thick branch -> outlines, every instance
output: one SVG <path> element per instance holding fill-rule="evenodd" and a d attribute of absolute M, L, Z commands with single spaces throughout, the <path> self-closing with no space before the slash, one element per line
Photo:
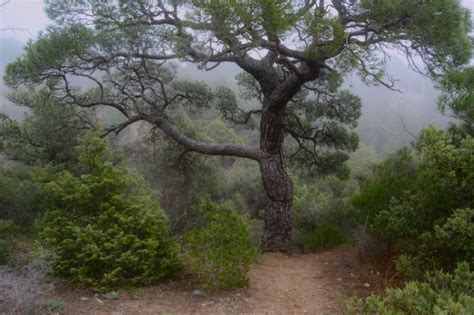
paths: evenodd
<path fill-rule="evenodd" d="M 188 150 L 201 153 L 208 155 L 229 156 L 233 156 L 246 158 L 258 161 L 264 157 L 265 153 L 258 148 L 245 145 L 218 143 L 207 143 L 193 139 L 183 134 L 165 118 L 160 116 L 161 117 L 154 117 L 150 122 L 154 124 L 168 136 Z"/>

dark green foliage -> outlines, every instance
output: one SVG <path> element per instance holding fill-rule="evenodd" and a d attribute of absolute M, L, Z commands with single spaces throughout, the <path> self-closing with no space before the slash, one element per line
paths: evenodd
<path fill-rule="evenodd" d="M 461 124 L 456 124 L 452 123 L 448 129 L 453 136 L 456 143 L 459 143 L 461 139 L 469 135 L 474 138 L 474 67 L 468 67 L 463 70 L 453 71 L 447 72 L 440 83 L 440 87 L 443 92 L 439 99 L 438 105 L 442 113 L 449 115 L 461 120 Z"/>
<path fill-rule="evenodd" d="M 203 200 L 197 208 L 200 218 L 201 226 L 191 230 L 184 236 L 183 243 L 184 254 L 183 259 L 187 267 L 199 280 L 202 286 L 206 288 L 216 288 L 224 290 L 247 285 L 249 280 L 247 274 L 251 263 L 255 261 L 257 254 L 257 248 L 250 243 L 247 219 L 237 213 L 231 204 L 215 204 L 208 200 Z"/>
<path fill-rule="evenodd" d="M 410 190 L 415 184 L 416 172 L 416 163 L 411 152 L 405 148 L 398 151 L 379 164 L 374 166 L 374 176 L 370 180 L 362 182 L 360 191 L 351 197 L 351 203 L 357 208 L 356 215 L 358 222 L 364 225 L 367 220 L 369 228 L 374 227 L 372 223 L 374 222 L 375 218 L 380 211 L 387 209 L 392 199 L 401 197 L 406 190 Z"/>
<path fill-rule="evenodd" d="M 329 176 L 318 180 L 311 184 L 306 184 L 300 183 L 295 188 L 295 196 L 293 216 L 294 232 L 294 242 L 308 252 L 318 251 L 339 245 L 346 239 L 345 235 L 349 235 L 352 227 L 349 217 L 349 208 L 347 202 L 347 198 L 355 191 L 354 183 L 341 180 L 335 177 Z"/>
<path fill-rule="evenodd" d="M 459 125 L 451 125 L 447 132 L 431 127 L 424 129 L 421 133 L 415 147 L 418 160 L 415 164 L 411 153 L 405 150 L 378 166 L 375 177 L 362 186 L 362 190 L 352 200 L 362 214 L 374 217 L 370 222 L 373 231 L 396 245 L 401 254 L 396 261 L 396 269 L 408 279 L 423 279 L 424 282 L 413 281 L 407 283 L 402 289 L 387 289 L 385 295 L 353 300 L 350 306 L 350 313 L 365 314 L 468 314 L 474 312 L 474 274 L 470 270 L 469 263 L 474 262 L 474 213 L 472 209 L 474 202 L 474 141 L 472 137 L 472 69 L 448 72 L 441 83 L 443 93 L 438 101 L 442 112 L 451 114 L 463 122 Z M 444 273 L 438 269 L 453 271 L 453 273 Z M 435 272 L 424 272 L 434 268 Z"/>
<path fill-rule="evenodd" d="M 415 256 L 403 254 L 398 256 L 395 262 L 396 270 L 406 279 L 414 280 L 417 279 L 423 279 L 425 270 L 428 269 L 426 265 L 426 260 L 423 259 L 426 257 Z"/>
<path fill-rule="evenodd" d="M 333 72 L 327 71 L 321 71 L 320 77 L 308 84 L 292 98 L 287 107 L 284 120 L 284 130 L 290 137 L 285 148 L 289 157 L 289 166 L 295 173 L 314 176 L 332 174 L 336 174 L 342 177 L 347 176 L 349 171 L 344 162 L 348 160 L 350 153 L 356 150 L 358 146 L 358 135 L 352 131 L 356 126 L 361 113 L 361 99 L 349 91 L 342 89 L 343 77 Z M 252 96 L 262 101 L 261 91 L 257 81 L 250 74 L 241 74 L 237 76 L 245 98 Z"/>
<path fill-rule="evenodd" d="M 165 210 L 169 219 L 170 231 L 172 235 L 180 234 L 188 228 L 194 220 L 196 215 L 193 209 L 193 204 L 197 203 L 201 195 L 207 195 L 216 196 L 216 187 L 221 187 L 219 180 L 222 176 L 218 169 L 213 165 L 214 159 L 207 159 L 202 156 L 191 153 L 184 154 L 181 147 L 168 139 L 164 138 L 159 134 L 155 134 L 144 143 L 135 141 L 126 152 L 129 164 L 137 169 L 160 193 L 162 206 Z"/>
<path fill-rule="evenodd" d="M 317 252 L 334 248 L 345 243 L 346 242 L 346 238 L 343 232 L 338 228 L 328 223 L 316 229 L 312 232 L 306 235 L 305 244 L 305 251 L 312 252 Z"/>
<path fill-rule="evenodd" d="M 442 60 L 447 60 L 450 65 L 458 66 L 467 63 L 471 55 L 472 43 L 469 37 L 469 31 L 471 27 L 469 11 L 461 6 L 459 0 L 424 1 L 398 0 L 361 0 L 361 7 L 366 10 L 369 19 L 373 19 L 375 23 L 376 27 L 380 27 L 388 20 L 399 18 L 400 27 L 394 32 L 399 32 L 406 35 L 411 38 L 416 38 L 418 48 L 413 48 L 423 56 L 424 61 L 430 63 L 430 71 L 443 71 L 441 64 Z M 422 51 L 424 46 L 431 46 L 437 48 L 437 56 L 428 51 Z M 400 46 L 404 45 L 400 42 Z"/>
<path fill-rule="evenodd" d="M 353 217 L 353 210 L 350 201 L 352 196 L 358 189 L 361 182 L 366 182 L 372 175 L 372 164 L 375 159 L 373 151 L 363 148 L 352 154 L 348 164 L 352 171 L 348 178 L 342 179 L 335 176 L 326 176 L 315 179 L 311 176 L 298 176 L 293 178 L 295 194 L 292 214 L 294 230 L 294 243 L 305 251 L 318 251 L 339 245 L 352 238 L 358 222 Z"/>
<path fill-rule="evenodd" d="M 34 220 L 44 213 L 44 208 L 47 204 L 40 187 L 37 184 L 32 178 L 30 169 L 21 165 L 9 165 L 0 168 L 0 218 L 13 221 L 14 226 L 14 230 L 26 235 L 31 233 Z"/>
<path fill-rule="evenodd" d="M 278 95 L 283 110 L 275 112 L 283 132 L 294 140 L 291 147 L 292 158 L 305 168 L 324 173 L 335 172 L 348 175 L 343 163 L 357 146 L 357 135 L 349 130 L 355 127 L 360 113 L 360 99 L 348 91 L 340 90 L 343 76 L 350 71 L 356 70 L 364 81 L 391 85 L 384 80 L 385 59 L 381 58 L 385 46 L 393 47 L 405 53 L 411 63 L 417 55 L 426 65 L 430 74 L 436 76 L 442 70 L 458 66 L 468 61 L 471 51 L 469 13 L 455 0 L 414 2 L 410 0 L 358 1 L 334 1 L 329 5 L 333 10 L 326 10 L 324 2 L 256 1 L 243 6 L 237 1 L 218 2 L 196 1 L 192 3 L 145 3 L 86 1 L 51 1 L 46 2 L 46 10 L 55 24 L 26 47 L 24 56 L 8 66 L 6 80 L 8 86 L 17 87 L 25 83 L 37 83 L 46 78 L 64 78 L 60 85 L 64 98 L 78 105 L 89 107 L 104 105 L 117 109 L 132 121 L 143 120 L 156 124 L 152 117 L 162 110 L 168 120 L 180 105 L 201 110 L 213 106 L 232 122 L 254 127 L 267 108 L 263 105 L 264 97 L 268 102 L 274 98 L 270 92 L 289 80 L 291 88 L 286 95 Z M 167 66 L 160 67 L 155 61 L 184 60 L 193 62 L 201 69 L 223 61 L 237 63 L 245 72 L 237 77 L 243 88 L 242 97 L 246 100 L 257 100 L 259 109 L 243 108 L 231 90 L 221 87 L 212 92 L 203 82 L 178 81 Z M 244 60 L 249 47 L 271 52 L 265 62 L 260 58 Z M 93 85 L 95 89 L 85 92 L 67 80 L 70 77 L 79 77 Z M 189 13 L 179 21 L 172 20 L 166 10 Z M 147 90 L 160 94 L 166 92 L 167 97 L 152 100 L 141 92 Z M 300 36 L 294 47 L 286 47 L 286 40 L 293 37 L 297 31 Z M 141 104 L 136 111 L 125 103 L 137 101 Z M 301 78 L 301 82 L 293 83 L 293 76 Z M 282 45 L 281 49 L 274 51 L 268 48 Z M 146 19 L 155 15 L 155 24 Z M 105 69 L 114 70 L 101 77 Z M 264 96 L 264 88 L 270 88 Z M 98 74 L 93 79 L 90 73 Z M 152 46 L 157 51 L 149 51 Z"/>
<path fill-rule="evenodd" d="M 401 251 L 410 255 L 421 269 L 425 267 L 436 268 L 442 267 L 451 270 L 460 259 L 472 261 L 473 257 L 472 242 L 474 235 L 472 227 L 472 209 L 474 202 L 474 177 L 474 138 L 461 139 L 459 144 L 455 145 L 449 133 L 430 126 L 422 132 L 415 148 L 420 162 L 414 165 L 411 159 L 401 159 L 401 173 L 393 172 L 387 166 L 395 165 L 390 159 L 385 164 L 385 169 L 381 168 L 374 180 L 365 185 L 355 199 L 359 209 L 373 212 L 372 230 L 398 246 Z M 394 191 L 386 190 L 386 186 Z"/>
<path fill-rule="evenodd" d="M 93 129 L 96 121 L 92 111 L 79 109 L 57 99 L 55 92 L 55 82 L 48 82 L 47 85 L 38 90 L 26 89 L 16 90 L 9 93 L 10 101 L 24 109 L 25 113 L 22 120 L 16 121 L 7 116 L 0 113 L 0 151 L 6 159 L 1 161 L 0 172 L 0 218 L 10 219 L 14 221 L 14 230 L 31 234 L 33 221 L 43 214 L 48 202 L 37 183 L 35 175 L 39 170 L 36 166 L 43 166 L 50 163 L 59 168 L 72 167 L 78 163 L 78 155 L 74 148 L 78 145 L 80 137 L 89 129 Z"/>
<path fill-rule="evenodd" d="M 79 24 L 74 24 L 63 28 L 60 26 L 50 26 L 47 31 L 42 33 L 36 42 L 30 42 L 25 48 L 25 53 L 26 59 L 7 65 L 6 72 L 11 74 L 11 76 L 5 76 L 5 83 L 8 85 L 18 85 L 27 82 L 39 83 L 45 78 L 40 76 L 38 71 L 43 71 L 51 67 L 57 66 L 60 62 L 64 62 L 76 54 L 83 54 L 88 46 L 93 42 L 93 34 L 89 29 Z"/>
<path fill-rule="evenodd" d="M 56 299 L 51 299 L 47 301 L 46 308 L 49 312 L 54 312 L 59 313 L 63 312 L 65 308 L 65 304 L 64 301 Z"/>
<path fill-rule="evenodd" d="M 474 274 L 467 263 L 460 263 L 453 274 L 438 271 L 426 274 L 426 282 L 421 282 L 415 281 L 409 282 L 402 288 L 391 288 L 386 290 L 385 294 L 379 296 L 373 295 L 365 299 L 360 299 L 354 298 L 349 305 L 349 314 L 382 314 L 386 315 L 399 314 L 447 314 L 454 315 L 471 314 L 474 310 Z"/>
<path fill-rule="evenodd" d="M 443 93 L 440 97 L 439 101 L 439 105 L 441 112 L 451 111 L 458 118 L 464 121 L 472 121 L 474 118 L 474 87 L 474 67 L 468 67 L 464 69 L 456 71 L 450 71 L 445 74 L 442 81 L 440 83 L 440 87 Z"/>
<path fill-rule="evenodd" d="M 448 133 L 434 128 L 428 128 L 423 131 L 417 146 L 417 152 L 420 159 L 415 185 L 402 196 L 393 200 L 389 207 L 381 212 L 376 219 L 379 231 L 385 230 L 392 239 L 420 236 L 423 232 L 429 232 L 437 225 L 442 225 L 457 208 L 472 207 L 474 202 L 474 193 L 472 189 L 474 185 L 473 171 L 474 163 L 474 139 L 470 138 L 463 140 L 458 147 L 453 145 Z"/>
<path fill-rule="evenodd" d="M 54 83 L 37 91 L 25 90 L 17 90 L 9 94 L 10 100 L 17 105 L 27 109 L 24 118 L 20 121 L 11 120 L 8 116 L 0 114 L 0 150 L 4 152 L 10 160 L 15 160 L 30 165 L 37 165 L 49 163 L 59 164 L 64 163 L 77 163 L 77 157 L 74 147 L 78 144 L 78 140 L 86 130 L 94 128 L 95 121 L 91 111 L 82 110 L 57 100 L 54 90 Z"/>
<path fill-rule="evenodd" d="M 52 175 L 52 179 L 44 184 L 44 191 L 53 201 L 54 206 L 48 209 L 39 226 L 39 236 L 53 252 L 54 271 L 58 275 L 97 291 L 107 291 L 121 287 L 131 287 L 142 284 L 149 284 L 173 275 L 180 268 L 176 258 L 177 248 L 167 237 L 167 223 L 165 215 L 148 191 L 142 179 L 129 171 L 121 164 L 116 165 L 112 164 L 104 141 L 96 137 L 89 137 L 84 140 L 79 149 L 79 162 L 76 173 L 65 171 Z"/>
<path fill-rule="evenodd" d="M 6 264 L 8 261 L 8 257 L 9 259 L 10 252 L 13 246 L 12 229 L 12 221 L 0 219 L 0 265 Z"/>
<path fill-rule="evenodd" d="M 474 261 L 474 210 L 469 207 L 464 209 L 456 209 L 446 220 L 443 224 L 435 225 L 434 230 L 423 233 L 420 238 L 422 244 L 419 254 L 428 257 L 438 257 L 440 265 L 445 266 L 454 266 L 459 261 Z"/>

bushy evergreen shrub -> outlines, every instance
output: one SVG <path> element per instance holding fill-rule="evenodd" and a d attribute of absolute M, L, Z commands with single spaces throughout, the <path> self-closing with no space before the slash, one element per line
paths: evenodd
<path fill-rule="evenodd" d="M 295 188 L 295 195 L 293 207 L 294 242 L 306 252 L 314 252 L 332 248 L 343 243 L 353 227 L 352 222 L 349 217 L 350 211 L 347 203 L 347 199 L 355 189 L 352 181 L 344 181 L 332 176 L 328 176 L 320 179 L 312 184 L 301 184 Z"/>
<path fill-rule="evenodd" d="M 12 228 L 14 232 L 24 235 L 31 234 L 34 230 L 33 226 L 35 219 L 44 213 L 45 199 L 41 190 L 31 178 L 31 168 L 18 164 L 12 164 L 12 166 L 2 168 L 0 165 L 0 218 L 7 220 L 11 220 L 13 224 Z"/>
<path fill-rule="evenodd" d="M 353 298 L 349 305 L 349 314 L 414 314 L 451 314 L 453 315 L 472 314 L 474 310 L 474 272 L 471 271 L 468 263 L 460 263 L 454 273 L 452 274 L 439 271 L 427 273 L 425 282 L 413 281 L 409 282 L 402 288 L 390 288 L 382 295 L 373 295 L 365 299 Z"/>
<path fill-rule="evenodd" d="M 392 199 L 402 196 L 404 192 L 413 188 L 415 184 L 417 169 L 416 162 L 411 151 L 406 148 L 394 152 L 385 160 L 373 166 L 374 176 L 368 180 L 361 183 L 360 191 L 351 197 L 351 203 L 356 207 L 355 216 L 360 224 L 368 224 L 368 230 L 371 231 L 375 228 L 374 223 L 375 219 L 380 212 L 388 208 Z"/>
<path fill-rule="evenodd" d="M 427 257 L 437 257 L 439 266 L 454 266 L 459 261 L 474 261 L 474 209 L 468 208 L 463 209 L 456 209 L 448 219 L 443 224 L 435 225 L 433 231 L 428 231 L 421 235 L 421 245 L 419 248 L 419 255 Z"/>
<path fill-rule="evenodd" d="M 236 287 L 242 287 L 248 285 L 248 272 L 251 263 L 255 261 L 257 254 L 257 248 L 251 244 L 246 218 L 238 214 L 231 204 L 216 204 L 204 199 L 197 208 L 201 221 L 199 226 L 187 232 L 183 240 L 183 260 L 188 269 L 196 276 L 204 288 L 216 288 L 224 290 Z"/>
<path fill-rule="evenodd" d="M 359 224 L 354 218 L 353 207 L 350 201 L 355 192 L 358 191 L 361 182 L 366 183 L 373 175 L 373 164 L 376 159 L 375 154 L 370 148 L 363 147 L 352 154 L 348 162 L 351 169 L 350 177 L 344 178 L 328 175 L 315 178 L 311 176 L 295 176 L 294 172 L 292 178 L 294 185 L 294 196 L 292 216 L 293 222 L 293 236 L 294 244 L 300 250 L 306 252 L 317 251 L 334 247 L 353 238 Z M 322 240 L 325 244 L 320 244 Z"/>
<path fill-rule="evenodd" d="M 338 228 L 331 224 L 327 223 L 316 229 L 311 233 L 306 236 L 304 247 L 305 245 L 305 251 L 312 252 L 318 252 L 324 250 L 328 250 L 343 244 L 346 242 L 346 238 L 343 232 Z"/>
<path fill-rule="evenodd" d="M 51 250 L 55 273 L 72 281 L 97 291 L 109 291 L 116 288 L 148 284 L 173 275 L 179 267 L 176 255 L 178 249 L 167 237 L 167 221 L 163 211 L 149 193 L 142 179 L 135 174 L 130 172 L 121 164 L 115 165 L 111 163 L 106 143 L 99 138 L 91 136 L 85 139 L 79 149 L 80 155 L 76 173 L 66 170 L 54 175 L 51 180 L 44 185 L 44 191 L 53 201 L 54 206 L 48 210 L 39 224 L 39 236 Z"/>
<path fill-rule="evenodd" d="M 423 270 L 423 268 L 453 270 L 459 260 L 473 261 L 472 239 L 474 238 L 474 231 L 472 227 L 472 209 L 474 205 L 474 153 L 474 138 L 467 137 L 455 145 L 449 132 L 430 127 L 423 130 L 416 145 L 416 151 L 419 161 L 414 169 L 410 158 L 399 159 L 401 172 L 391 172 L 393 162 L 386 161 L 374 180 L 362 188 L 361 192 L 353 199 L 357 207 L 367 214 L 372 216 L 371 230 L 396 245 L 397 249 L 408 256 L 399 265 L 409 271 L 408 260 L 416 264 L 412 268 Z M 420 274 L 411 270 L 408 274 Z M 385 186 L 394 189 L 388 192 Z"/>

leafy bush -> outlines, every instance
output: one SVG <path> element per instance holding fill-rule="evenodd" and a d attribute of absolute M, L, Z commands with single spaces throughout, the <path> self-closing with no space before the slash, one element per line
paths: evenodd
<path fill-rule="evenodd" d="M 403 288 L 393 288 L 387 289 L 384 295 L 373 295 L 365 299 L 354 298 L 349 305 L 349 314 L 460 314 L 471 314 L 474 310 L 474 272 L 471 271 L 468 263 L 460 263 L 454 273 L 452 274 L 439 271 L 427 273 L 425 282 L 412 281 L 407 283 Z"/>
<path fill-rule="evenodd" d="M 474 209 L 467 208 L 465 209 L 456 209 L 453 213 L 442 225 L 435 225 L 433 230 L 426 232 L 420 237 L 421 241 L 421 245 L 419 249 L 419 254 L 428 257 L 438 257 L 438 261 L 441 266 L 454 266 L 459 261 L 472 261 L 474 257 Z"/>
<path fill-rule="evenodd" d="M 47 301 L 46 309 L 51 312 L 58 312 L 60 313 L 64 311 L 66 306 L 64 302 L 64 301 L 56 299 L 51 299 Z"/>
<path fill-rule="evenodd" d="M 293 176 L 293 180 L 295 189 L 292 215 L 293 221 L 293 237 L 294 243 L 301 251 L 316 251 L 333 247 L 339 245 L 349 239 L 353 238 L 358 222 L 354 219 L 353 208 L 350 202 L 352 196 L 359 188 L 360 183 L 368 181 L 372 176 L 373 163 L 376 159 L 373 151 L 366 146 L 352 154 L 348 162 L 351 172 L 349 178 L 341 178 L 334 176 L 325 176 L 316 178 L 309 176 Z M 327 245 L 323 244 L 314 245 L 320 241 L 327 242 Z"/>
<path fill-rule="evenodd" d="M 411 152 L 408 149 L 404 148 L 391 155 L 384 161 L 374 166 L 374 177 L 369 180 L 362 183 L 359 192 L 355 194 L 351 197 L 351 202 L 358 211 L 356 211 L 356 216 L 360 224 L 368 223 L 369 232 L 375 227 L 373 223 L 377 215 L 382 211 L 388 208 L 392 199 L 397 198 L 403 195 L 405 191 L 409 190 L 414 186 L 417 172 L 416 163 Z"/>
<path fill-rule="evenodd" d="M 193 229 L 185 234 L 183 250 L 184 249 L 183 260 L 188 268 L 199 280 L 202 286 L 206 288 L 216 288 L 224 290 L 236 287 L 241 287 L 248 284 L 248 273 L 250 265 L 256 258 L 257 254 L 257 249 L 250 242 L 246 218 L 238 214 L 232 205 L 228 204 L 215 204 L 208 200 L 204 200 L 198 205 L 197 210 L 200 215 L 202 221 L 201 226 Z"/>
<path fill-rule="evenodd" d="M 12 229 L 19 234 L 25 235 L 33 232 L 34 220 L 43 213 L 46 201 L 41 190 L 31 178 L 31 168 L 12 163 L 12 165 L 4 168 L 0 167 L 0 218 L 13 221 Z"/>
<path fill-rule="evenodd" d="M 408 255 L 406 254 L 401 254 L 395 261 L 395 266 L 397 271 L 406 279 L 412 280 L 419 279 L 423 279 L 424 275 L 424 270 L 428 268 L 424 265 L 426 265 L 426 261 L 424 261 L 424 257 Z"/>
<path fill-rule="evenodd" d="M 48 210 L 39 224 L 39 235 L 46 245 L 53 250 L 54 273 L 97 291 L 108 291 L 118 287 L 148 284 L 173 275 L 179 267 L 176 256 L 177 246 L 167 239 L 166 217 L 156 201 L 150 196 L 142 179 L 135 174 L 129 172 L 122 164 L 114 165 L 110 162 L 106 143 L 97 137 L 87 137 L 79 148 L 80 160 L 76 175 L 67 170 L 54 175 L 52 179 L 44 185 L 45 193 L 54 201 L 54 206 Z"/>
<path fill-rule="evenodd" d="M 458 260 L 472 260 L 473 255 L 472 242 L 473 237 L 472 220 L 472 209 L 474 205 L 474 156 L 474 139 L 469 137 L 462 140 L 456 146 L 448 132 L 431 127 L 423 130 L 415 149 L 420 162 L 414 164 L 410 158 L 399 158 L 400 163 L 385 162 L 374 180 L 363 186 L 361 192 L 353 199 L 357 207 L 372 216 L 371 227 L 372 231 L 395 244 L 397 249 L 409 256 L 411 261 L 421 270 L 425 268 L 453 270 Z M 393 166 L 398 164 L 403 172 L 392 172 Z M 408 259 L 400 264 L 408 271 Z M 412 269 L 411 274 L 420 274 Z M 387 191 L 386 186 L 394 191 Z"/>
<path fill-rule="evenodd" d="M 346 238 L 341 230 L 328 223 L 316 229 L 311 233 L 306 236 L 305 245 L 305 251 L 314 252 L 318 252 L 324 250 L 331 249 L 335 247 L 343 244 L 346 242 Z"/>
<path fill-rule="evenodd" d="M 0 219 L 0 265 L 6 264 L 8 261 L 8 257 L 9 259 L 10 252 L 13 246 L 13 241 L 11 237 L 11 233 L 12 221 L 8 220 L 4 220 Z"/>
<path fill-rule="evenodd" d="M 352 222 L 349 218 L 350 209 L 347 203 L 348 198 L 355 189 L 354 183 L 345 181 L 332 176 L 328 176 L 310 184 L 301 184 L 295 188 L 295 196 L 293 206 L 294 241 L 296 245 L 300 246 L 306 252 L 312 252 L 331 248 L 344 242 L 353 227 Z"/>

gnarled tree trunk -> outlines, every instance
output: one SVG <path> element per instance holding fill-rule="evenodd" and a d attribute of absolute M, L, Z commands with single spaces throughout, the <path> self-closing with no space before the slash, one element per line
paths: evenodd
<path fill-rule="evenodd" d="M 292 226 L 291 211 L 293 194 L 292 183 L 286 171 L 283 159 L 281 154 L 275 154 L 260 161 L 260 166 L 264 188 L 266 193 L 265 208 L 265 213 L 264 217 L 265 223 L 262 245 L 264 251 L 288 251 L 291 242 Z"/>
<path fill-rule="evenodd" d="M 264 219 L 265 223 L 262 245 L 264 251 L 288 251 L 291 242 L 292 226 L 291 212 L 293 193 L 292 183 L 287 173 L 283 155 L 284 130 L 282 122 L 284 107 L 275 110 L 266 104 L 263 107 L 260 130 L 261 128 L 260 148 L 266 153 L 264 158 L 259 161 L 264 189 L 266 194 Z"/>

